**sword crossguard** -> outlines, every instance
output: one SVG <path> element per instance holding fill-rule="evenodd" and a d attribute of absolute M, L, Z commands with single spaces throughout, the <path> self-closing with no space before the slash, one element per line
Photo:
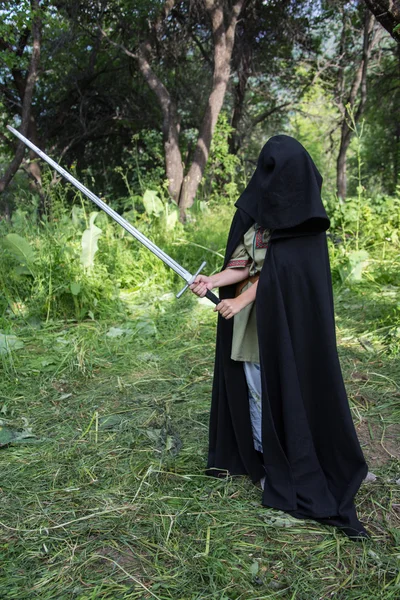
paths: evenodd
<path fill-rule="evenodd" d="M 175 298 L 180 298 L 187 289 L 195 280 L 197 276 L 206 265 L 206 261 L 203 261 L 203 262 L 199 268 L 192 277 L 178 293 Z M 206 297 L 216 305 L 220 303 L 220 301 L 218 297 L 209 290 L 208 290 L 205 297 Z"/>

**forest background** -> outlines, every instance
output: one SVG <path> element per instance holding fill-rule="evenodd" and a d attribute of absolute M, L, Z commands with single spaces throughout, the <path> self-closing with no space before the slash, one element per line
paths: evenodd
<path fill-rule="evenodd" d="M 1 598 L 195 598 L 236 599 L 399 598 L 400 592 L 399 560 L 400 420 L 400 178 L 400 5 L 398 1 L 215 0 L 23 1 L 0 4 L 0 465 L 0 547 L 5 558 L 0 568 Z M 234 204 L 252 174 L 261 147 L 272 134 L 292 134 L 307 148 L 324 178 L 323 197 L 331 222 L 328 239 L 334 285 L 339 351 L 357 431 L 375 479 L 360 490 L 357 509 L 374 539 L 359 548 L 333 531 L 259 507 L 259 491 L 246 480 L 210 481 L 204 474 L 216 320 L 210 305 L 187 294 L 178 302 L 172 294 L 182 286 L 177 277 L 14 138 L 5 127 L 13 125 L 193 273 L 204 259 L 208 275 L 220 268 Z"/>

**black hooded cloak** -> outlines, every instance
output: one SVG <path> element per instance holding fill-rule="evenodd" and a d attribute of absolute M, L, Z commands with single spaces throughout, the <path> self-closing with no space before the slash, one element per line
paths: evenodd
<path fill-rule="evenodd" d="M 254 449 L 249 411 L 248 392 L 242 363 L 231 360 L 233 321 L 218 316 L 216 353 L 209 435 L 208 474 L 219 476 L 227 472 L 232 475 L 249 475 L 254 483 L 266 475 L 262 499 L 263 505 L 285 511 L 299 518 L 309 518 L 339 527 L 349 536 L 367 535 L 356 514 L 354 497 L 367 473 L 367 468 L 353 424 L 337 352 L 331 277 L 326 236 L 329 223 L 321 198 L 322 178 L 308 153 L 299 142 L 289 136 L 279 135 L 271 138 L 262 149 L 254 175 L 236 204 L 237 209 L 230 230 L 223 269 L 245 233 L 254 222 L 273 231 L 258 284 L 256 299 L 256 312 L 262 386 L 262 426 L 263 456 Z M 234 285 L 220 288 L 221 299 L 234 297 Z"/>

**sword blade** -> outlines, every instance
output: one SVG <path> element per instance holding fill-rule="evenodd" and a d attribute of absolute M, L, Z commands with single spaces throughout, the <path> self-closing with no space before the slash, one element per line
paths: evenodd
<path fill-rule="evenodd" d="M 26 145 L 30 148 L 86 196 L 141 243 L 173 270 L 187 283 L 193 282 L 193 275 L 185 269 L 138 230 L 108 205 L 93 193 L 57 163 L 48 156 L 28 139 L 11 126 L 7 125 L 7 128 Z"/>

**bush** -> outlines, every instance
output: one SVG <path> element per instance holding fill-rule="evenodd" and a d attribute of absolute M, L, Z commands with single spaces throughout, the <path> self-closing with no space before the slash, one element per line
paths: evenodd
<path fill-rule="evenodd" d="M 15 315 L 49 320 L 55 318 L 82 320 L 100 318 L 126 311 L 126 307 L 120 293 L 123 289 L 125 299 L 130 295 L 142 295 L 144 301 L 181 288 L 182 280 L 128 233 L 102 212 L 90 211 L 91 206 L 78 197 L 79 203 L 69 207 L 65 199 L 56 198 L 52 204 L 52 214 L 38 223 L 35 204 L 30 212 L 19 209 L 13 215 L 11 224 L 0 222 L 0 310 L 3 317 Z M 123 214 L 131 223 L 189 271 L 197 270 L 204 258 L 208 261 L 207 273 L 214 271 L 221 265 L 228 224 L 233 210 L 225 207 L 216 214 L 198 203 L 192 213 L 190 223 L 184 228 L 178 219 L 177 207 L 164 198 L 162 192 L 147 190 L 143 196 L 135 196 L 136 210 L 129 210 Z"/>

